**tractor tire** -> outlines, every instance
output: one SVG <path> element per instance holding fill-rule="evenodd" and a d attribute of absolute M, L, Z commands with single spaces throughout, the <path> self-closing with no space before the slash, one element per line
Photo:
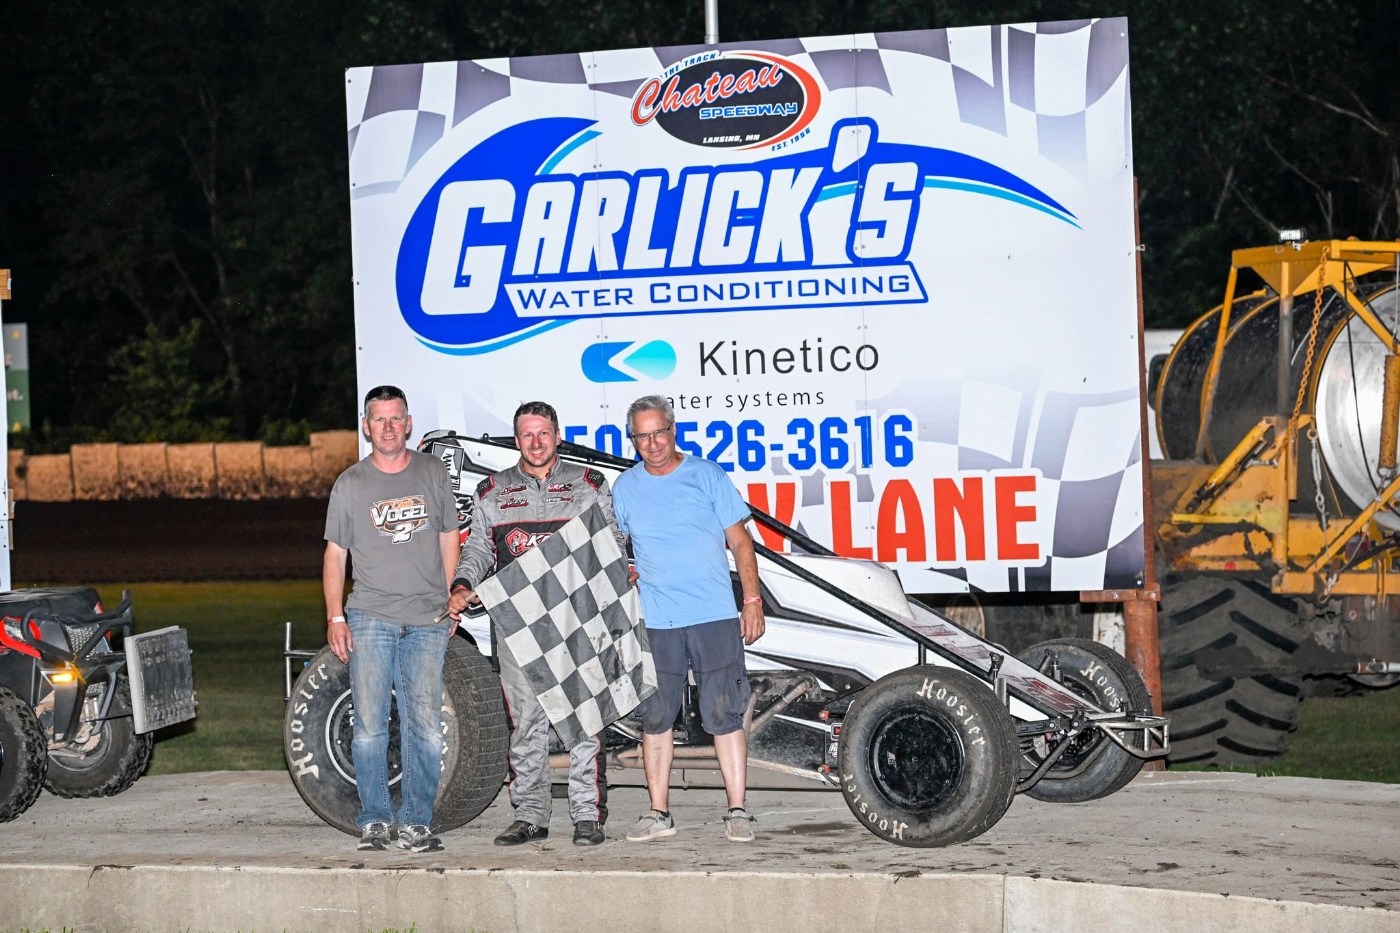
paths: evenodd
<path fill-rule="evenodd" d="M 1063 638 L 1032 646 L 1019 659 L 1037 669 L 1052 651 L 1059 657 L 1062 682 L 1068 689 L 1103 709 L 1152 714 L 1152 700 L 1141 678 L 1124 657 L 1106 646 L 1087 639 Z M 1128 753 L 1096 729 L 1074 738 L 1071 745 L 1044 777 L 1026 792 L 1030 797 L 1051 802 L 1084 802 L 1113 794 L 1126 785 L 1141 769 L 1143 760 Z M 1080 773 L 1065 777 L 1057 776 L 1077 769 L 1086 762 L 1090 762 Z"/>
<path fill-rule="evenodd" d="M 36 800 L 42 788 L 47 759 L 47 744 L 44 733 L 32 708 L 10 690 L 0 687 L 0 823 L 11 821 L 23 814 Z"/>
<path fill-rule="evenodd" d="M 68 798 L 112 797 L 130 788 L 147 768 L 152 754 L 154 733 L 135 734 L 129 683 L 126 675 L 119 675 L 107 720 L 101 723 L 94 742 L 88 742 L 83 750 L 50 749 L 45 788 L 57 796 Z M 96 698 L 87 704 L 96 713 Z"/>
<path fill-rule="evenodd" d="M 972 675 L 951 667 L 921 666 L 891 673 L 862 690 L 842 725 L 839 760 L 841 787 L 845 800 L 860 823 L 878 837 L 900 845 L 925 848 L 952 845 L 980 835 L 1002 818 L 1014 795 L 1019 757 L 1014 724 L 990 687 Z"/>
<path fill-rule="evenodd" d="M 1294 599 L 1271 593 L 1267 585 L 1257 580 L 1171 573 L 1162 578 L 1160 642 L 1163 710 L 1171 719 L 1169 764 L 1260 767 L 1287 750 L 1291 733 L 1297 729 L 1303 686 L 1301 677 L 1268 674 L 1231 676 L 1227 671 L 1231 662 L 1240 668 L 1278 663 L 1292 653 L 1308 635 Z"/>
<path fill-rule="evenodd" d="M 506 775 L 508 731 L 504 701 L 499 679 L 481 653 L 465 638 L 453 637 L 448 644 L 443 673 L 443 762 L 432 827 L 437 833 L 456 829 L 478 816 L 497 797 Z M 360 807 L 351 748 L 354 716 L 348 668 L 326 646 L 309 663 L 294 685 L 284 721 L 284 752 L 295 787 L 309 807 L 329 825 L 355 835 Z M 391 707 L 389 758 L 390 791 L 395 806 L 399 806 L 400 751 L 396 705 Z"/>

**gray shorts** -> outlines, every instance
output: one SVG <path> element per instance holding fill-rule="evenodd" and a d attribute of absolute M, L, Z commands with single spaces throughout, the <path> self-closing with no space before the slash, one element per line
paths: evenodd
<path fill-rule="evenodd" d="M 751 690 L 745 670 L 744 649 L 739 619 L 730 618 L 673 629 L 648 629 L 647 634 L 658 676 L 658 691 L 641 704 L 638 710 L 646 734 L 662 734 L 672 729 L 682 705 L 688 670 L 693 671 L 698 686 L 700 715 L 704 729 L 713 737 L 740 731 Z"/>

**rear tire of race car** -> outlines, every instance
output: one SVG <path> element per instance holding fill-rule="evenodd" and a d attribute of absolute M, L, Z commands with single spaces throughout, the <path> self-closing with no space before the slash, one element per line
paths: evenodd
<path fill-rule="evenodd" d="M 1068 689 L 1105 710 L 1117 709 L 1152 715 L 1151 697 L 1141 679 L 1125 658 L 1106 646 L 1087 639 L 1061 638 L 1034 645 L 1020 655 L 1020 660 L 1038 669 L 1052 651 L 1058 657 L 1062 682 Z M 1083 802 L 1107 796 L 1121 789 L 1140 771 L 1143 761 L 1122 749 L 1097 730 L 1091 730 L 1074 739 L 1070 747 L 1044 777 L 1026 792 L 1030 797 L 1051 802 Z M 1081 773 L 1057 780 L 1055 774 L 1072 771 L 1092 756 L 1093 760 Z"/>
<path fill-rule="evenodd" d="M 11 821 L 23 814 L 36 800 L 42 788 L 47 759 L 47 751 L 44 733 L 32 708 L 10 690 L 0 687 L 0 823 Z"/>
<path fill-rule="evenodd" d="M 859 822 L 878 837 L 900 845 L 923 848 L 951 845 L 978 836 L 997 822 L 1009 807 L 1015 791 L 1018 755 L 1014 723 L 989 686 L 970 674 L 951 668 L 924 666 L 894 672 L 862 690 L 842 725 L 839 762 L 842 794 Z"/>
<path fill-rule="evenodd" d="M 443 670 L 443 705 L 444 750 L 440 786 L 434 807 L 432 828 L 438 832 L 451 831 L 471 821 L 489 806 L 504 785 L 508 729 L 501 683 L 485 658 L 465 637 L 451 638 Z M 284 751 L 294 785 L 308 806 L 330 825 L 352 835 L 358 833 L 356 822 L 360 809 L 352 756 L 353 716 L 348 668 L 326 647 L 312 659 L 294 685 L 284 721 Z M 389 750 L 391 793 L 396 808 L 400 803 L 398 719 L 396 709 L 391 713 Z"/>
<path fill-rule="evenodd" d="M 119 675 L 107 720 L 101 724 L 99 742 L 85 754 L 75 754 L 59 750 L 50 750 L 45 788 L 57 796 L 68 798 L 88 798 L 113 796 L 130 788 L 146 769 L 151 757 L 154 739 L 154 733 L 135 734 L 129 683 L 126 675 Z"/>

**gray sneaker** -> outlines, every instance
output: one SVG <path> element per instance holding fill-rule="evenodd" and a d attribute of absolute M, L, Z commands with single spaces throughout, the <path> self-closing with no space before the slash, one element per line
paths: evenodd
<path fill-rule="evenodd" d="M 389 848 L 391 842 L 390 827 L 387 822 L 377 821 L 371 821 L 362 828 L 361 836 L 356 849 L 360 851 L 385 850 Z"/>
<path fill-rule="evenodd" d="M 651 810 L 640 818 L 634 828 L 626 835 L 627 841 L 637 842 L 646 841 L 673 835 L 677 832 L 672 818 L 669 812 L 665 813 L 655 810 Z"/>
<path fill-rule="evenodd" d="M 742 808 L 730 808 L 724 818 L 726 839 L 735 842 L 746 842 L 753 841 L 755 837 L 753 825 L 757 820 Z"/>
<path fill-rule="evenodd" d="M 401 849 L 405 849 L 416 853 L 440 851 L 444 848 L 441 839 L 431 832 L 428 826 L 419 824 L 405 826 L 400 826 L 398 830 L 398 845 Z"/>

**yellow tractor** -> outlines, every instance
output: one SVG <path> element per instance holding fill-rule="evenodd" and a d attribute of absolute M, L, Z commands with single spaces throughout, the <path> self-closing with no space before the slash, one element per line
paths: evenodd
<path fill-rule="evenodd" d="M 1154 385 L 1157 432 L 1168 461 L 1152 463 L 1153 510 L 1158 524 L 1162 700 L 1172 722 L 1172 762 L 1254 766 L 1285 751 L 1303 697 L 1389 687 L 1400 681 L 1400 479 L 1397 473 L 1397 429 L 1400 419 L 1400 242 L 1306 241 L 1300 235 L 1289 242 L 1234 252 L 1223 302 L 1194 323 L 1176 343 Z M 1242 295 L 1252 277 L 1261 281 L 1260 289 Z"/>

